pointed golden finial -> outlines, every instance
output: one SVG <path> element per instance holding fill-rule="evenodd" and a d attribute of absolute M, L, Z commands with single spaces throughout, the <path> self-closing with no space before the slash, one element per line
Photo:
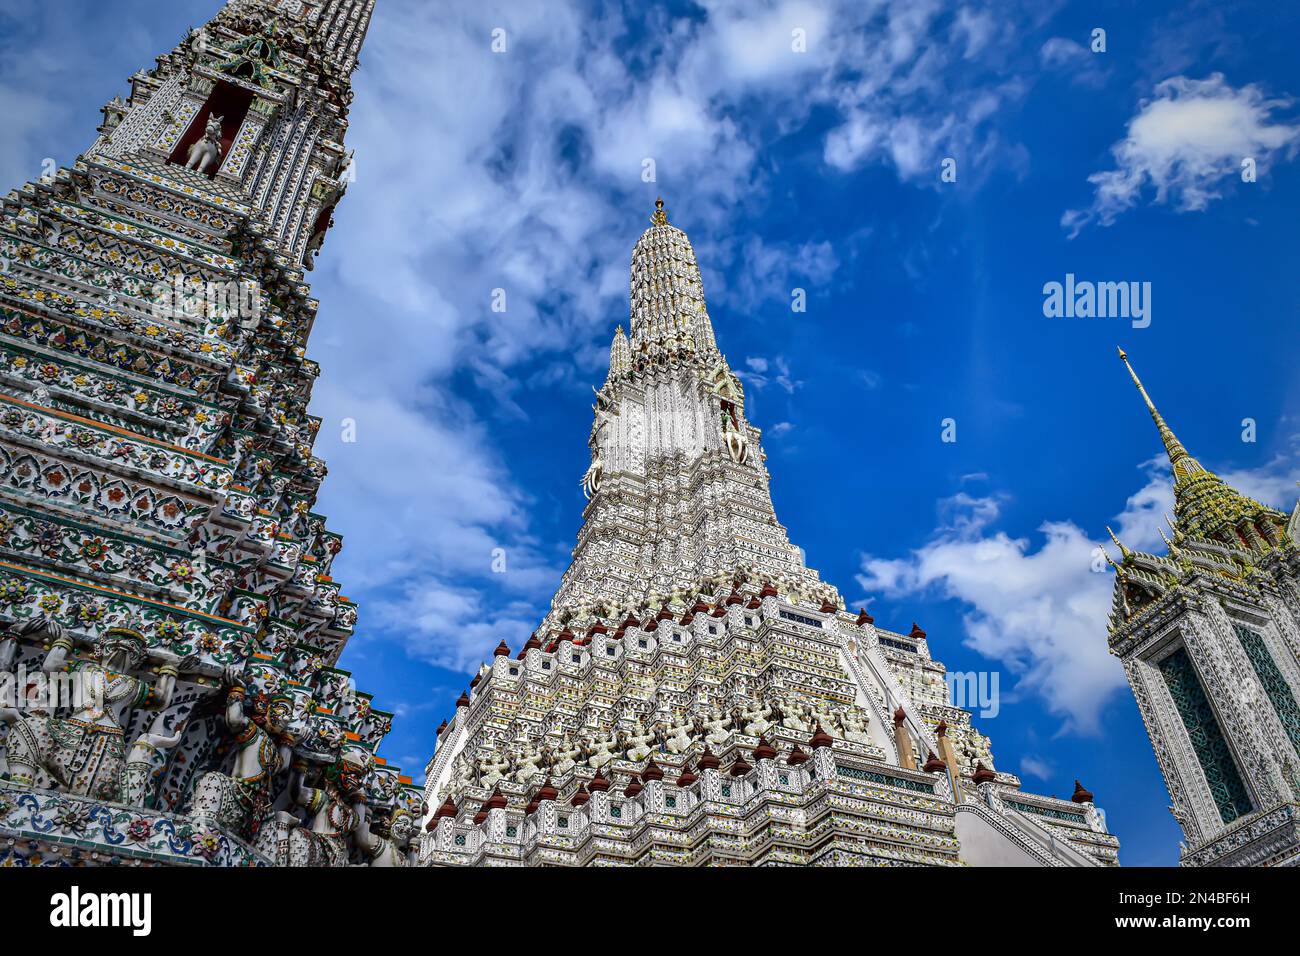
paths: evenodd
<path fill-rule="evenodd" d="M 1120 565 L 1113 561 L 1107 550 L 1103 547 L 1105 546 L 1100 544 L 1098 546 L 1102 553 L 1107 563 L 1118 572 L 1122 571 Z"/>
<path fill-rule="evenodd" d="M 1126 559 L 1130 557 L 1132 553 L 1118 538 L 1109 525 L 1106 530 L 1107 530 L 1112 540 L 1120 550 L 1122 557 Z"/>
<path fill-rule="evenodd" d="M 664 226 L 668 224 L 668 221 L 662 197 L 656 199 L 655 205 L 656 209 L 651 218 L 652 223 L 657 226 Z"/>
<path fill-rule="evenodd" d="M 1157 409 L 1129 361 L 1127 354 L 1121 346 L 1117 350 L 1141 396 L 1158 429 L 1177 478 L 1203 471 L 1202 467 L 1188 452 L 1169 427 Z"/>
<path fill-rule="evenodd" d="M 1158 531 L 1162 540 L 1166 546 L 1167 550 L 1170 554 L 1174 553 L 1176 549 L 1174 544 L 1173 544 L 1165 533 L 1164 528 L 1158 526 Z"/>

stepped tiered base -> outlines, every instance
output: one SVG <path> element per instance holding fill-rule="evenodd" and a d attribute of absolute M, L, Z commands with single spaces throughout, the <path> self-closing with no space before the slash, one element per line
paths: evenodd
<path fill-rule="evenodd" d="M 427 770 L 426 802 L 430 812 L 420 857 L 425 865 L 1114 865 L 1119 847 L 1087 793 L 1071 801 L 1024 793 L 1015 775 L 993 771 L 986 740 L 970 725 L 970 713 L 948 705 L 943 666 L 930 658 L 924 631 L 904 635 L 876 629 L 869 616 L 790 603 L 767 582 L 751 580 L 692 604 L 684 596 L 642 621 L 582 620 L 582 637 L 567 628 L 553 638 L 536 638 L 515 658 L 502 650 L 475 677 Z"/>

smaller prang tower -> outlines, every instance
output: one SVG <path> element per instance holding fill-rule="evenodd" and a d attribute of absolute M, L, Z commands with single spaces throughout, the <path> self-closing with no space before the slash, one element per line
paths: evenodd
<path fill-rule="evenodd" d="M 1121 550 L 1109 627 L 1109 650 L 1122 661 L 1170 792 L 1173 812 L 1183 830 L 1182 865 L 1283 865 L 1300 863 L 1300 831 L 1297 826 L 1300 766 L 1300 555 L 1295 544 L 1300 506 L 1290 516 L 1242 495 L 1204 468 L 1186 449 L 1163 419 L 1121 349 L 1120 354 L 1159 431 L 1174 472 L 1175 515 L 1163 557 L 1133 551 L 1114 539 Z"/>
<path fill-rule="evenodd" d="M 420 790 L 376 753 L 392 721 L 338 664 L 358 618 L 331 569 L 343 543 L 315 507 L 327 465 L 313 449 L 323 422 L 307 410 L 320 368 L 307 351 L 318 308 L 306 279 L 353 173 L 344 145 L 359 55 L 375 0 L 228 0 L 208 23 L 131 77 L 130 97 L 109 100 L 94 143 L 71 164 L 0 196 L 0 687 L 24 687 L 24 701 L 0 699 L 0 866 L 123 864 L 193 866 L 392 864 L 420 807 Z M 42 696 L 56 682 L 91 682 L 105 706 Z"/>

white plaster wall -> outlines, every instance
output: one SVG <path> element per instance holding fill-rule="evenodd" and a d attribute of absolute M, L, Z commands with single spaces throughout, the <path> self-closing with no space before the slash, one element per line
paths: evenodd
<path fill-rule="evenodd" d="M 955 828 L 957 837 L 961 845 L 960 857 L 967 865 L 986 867 L 1026 866 L 1037 867 L 1042 864 L 1025 850 L 1018 846 L 997 830 L 981 815 L 971 812 L 960 812 L 956 814 Z"/>

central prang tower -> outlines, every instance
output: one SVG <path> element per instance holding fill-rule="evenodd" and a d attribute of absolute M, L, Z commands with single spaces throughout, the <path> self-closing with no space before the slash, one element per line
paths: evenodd
<path fill-rule="evenodd" d="M 820 583 L 817 573 L 807 568 L 774 515 L 758 430 L 747 422 L 743 387 L 718 348 L 704 298 L 700 270 L 686 233 L 669 224 L 660 199 L 651 223 L 633 250 L 630 286 L 631 338 L 619 326 L 611 345 L 609 375 L 596 396 L 595 419 L 589 439 L 593 463 L 582 481 L 589 500 L 573 560 L 556 596 L 547 625 L 597 603 L 633 612 L 709 577 L 727 581 L 737 569 L 764 573 L 777 583 L 817 603 L 842 603 L 833 587 Z"/>
<path fill-rule="evenodd" d="M 572 560 L 543 623 L 515 656 L 503 642 L 460 697 L 454 718 L 439 729 L 437 750 L 427 769 L 428 818 L 420 857 L 425 865 L 756 865 L 1001 864 L 1089 866 L 1116 862 L 1117 843 L 1081 785 L 1069 801 L 1025 793 L 1015 775 L 995 770 L 989 740 L 972 726 L 970 713 L 951 705 L 943 665 L 931 658 L 926 633 L 914 624 L 906 635 L 878 629 L 867 612 L 847 613 L 838 592 L 807 566 L 774 514 L 759 431 L 746 418 L 744 388 L 717 347 L 694 251 L 685 233 L 669 224 L 661 199 L 631 256 L 630 337 L 620 327 L 613 336 L 608 377 L 596 394 L 590 465 L 581 482 L 589 499 Z"/>

